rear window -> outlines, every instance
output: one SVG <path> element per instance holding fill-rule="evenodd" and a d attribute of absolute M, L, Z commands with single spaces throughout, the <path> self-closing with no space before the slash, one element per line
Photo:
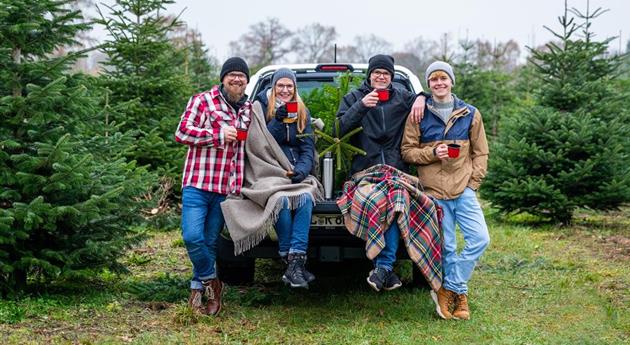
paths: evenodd
<path fill-rule="evenodd" d="M 326 85 L 336 85 L 335 81 L 336 73 L 326 73 L 316 72 L 314 73 L 296 73 L 298 90 L 300 95 L 305 96 L 314 90 Z M 271 87 L 271 74 L 270 74 L 259 79 L 253 93 L 250 97 L 252 99 L 262 90 L 266 90 Z M 412 91 L 412 88 L 408 80 L 397 74 L 394 78 L 393 85 L 396 88 L 404 90 Z M 357 79 L 358 78 L 364 79 L 364 74 L 356 74 Z"/>

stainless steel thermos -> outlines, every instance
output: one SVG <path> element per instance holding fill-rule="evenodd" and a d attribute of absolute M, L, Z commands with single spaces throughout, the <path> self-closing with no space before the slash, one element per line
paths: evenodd
<path fill-rule="evenodd" d="M 325 199 L 329 200 L 332 199 L 333 193 L 334 179 L 333 158 L 331 152 L 326 152 L 323 159 L 322 170 L 323 168 L 322 176 L 324 192 Z"/>

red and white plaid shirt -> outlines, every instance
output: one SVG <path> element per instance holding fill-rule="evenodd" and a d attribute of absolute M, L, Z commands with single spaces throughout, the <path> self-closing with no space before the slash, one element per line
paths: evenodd
<path fill-rule="evenodd" d="M 230 193 L 240 194 L 243 181 L 244 159 L 244 141 L 225 143 L 222 128 L 228 126 L 247 129 L 250 123 L 251 103 L 248 101 L 236 112 L 225 100 L 218 86 L 214 86 L 212 89 L 193 96 L 189 101 L 183 114 L 175 134 L 176 141 L 184 144 L 189 145 L 183 174 L 182 187 L 191 186 L 203 190 L 226 195 Z"/>

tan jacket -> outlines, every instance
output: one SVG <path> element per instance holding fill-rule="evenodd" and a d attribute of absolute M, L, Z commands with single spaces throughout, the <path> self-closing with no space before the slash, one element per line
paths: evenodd
<path fill-rule="evenodd" d="M 477 109 L 456 98 L 455 99 L 455 109 L 447 124 L 432 112 L 432 99 L 428 98 L 423 119 L 419 125 L 414 123 L 408 118 L 405 127 L 401 147 L 401 153 L 404 160 L 408 163 L 416 165 L 419 178 L 427 193 L 437 198 L 446 200 L 456 198 L 463 193 L 467 186 L 474 190 L 478 189 L 487 170 L 488 146 L 481 115 Z M 461 145 L 459 157 L 442 160 L 435 157 L 433 149 L 442 143 L 456 143 Z"/>

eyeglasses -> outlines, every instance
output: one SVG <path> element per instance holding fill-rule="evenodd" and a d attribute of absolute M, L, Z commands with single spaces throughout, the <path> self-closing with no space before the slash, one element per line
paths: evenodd
<path fill-rule="evenodd" d="M 275 87 L 280 90 L 285 89 L 289 90 L 287 91 L 292 91 L 294 89 L 294 85 L 292 84 L 276 84 Z"/>
<path fill-rule="evenodd" d="M 387 78 L 391 77 L 391 74 L 389 72 L 385 71 L 373 71 L 372 74 L 373 75 L 376 77 L 380 77 Z"/>
<path fill-rule="evenodd" d="M 232 79 L 245 79 L 248 77 L 243 73 L 237 73 L 231 72 L 226 75 L 226 76 Z"/>

